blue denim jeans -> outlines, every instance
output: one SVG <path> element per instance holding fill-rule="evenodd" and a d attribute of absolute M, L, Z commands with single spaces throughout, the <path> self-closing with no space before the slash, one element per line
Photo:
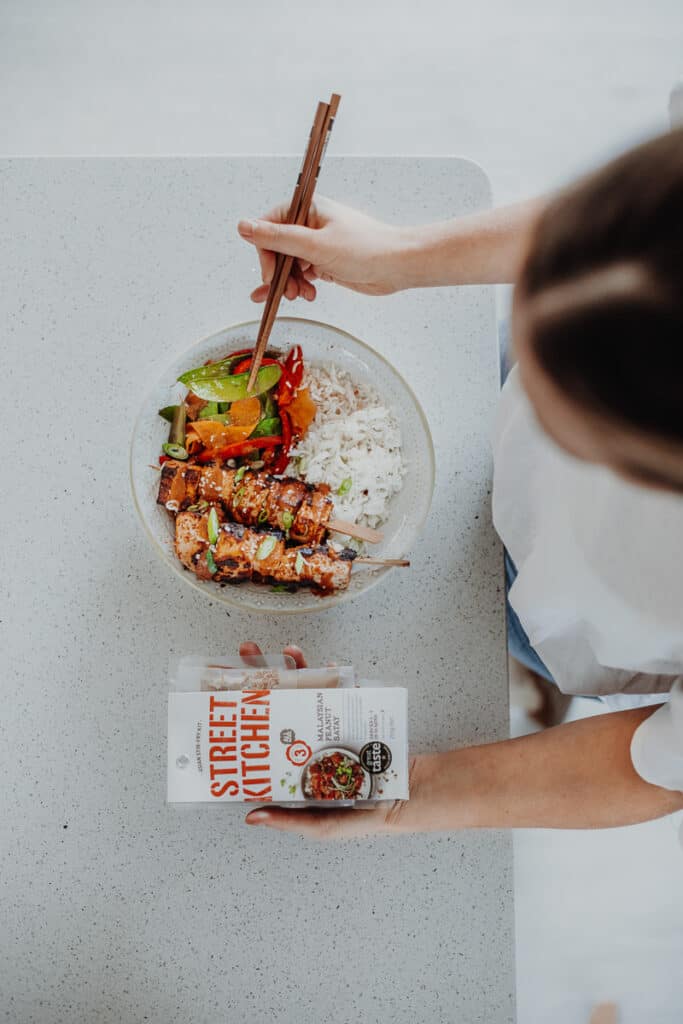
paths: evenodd
<path fill-rule="evenodd" d="M 505 567 L 507 630 L 507 644 L 510 655 L 525 666 L 551 683 L 555 682 L 550 672 L 529 640 L 528 636 L 517 615 L 510 603 L 508 597 L 509 590 L 517 575 L 517 570 L 506 549 L 504 557 Z"/>
<path fill-rule="evenodd" d="M 510 588 L 517 576 L 517 569 L 506 549 L 504 556 L 505 570 L 507 628 L 507 644 L 510 655 L 525 666 L 551 683 L 555 682 L 550 672 L 530 642 L 527 634 L 516 613 L 510 604 L 508 596 Z M 512 366 L 509 354 L 509 345 L 510 339 L 509 322 L 505 321 L 501 324 L 500 335 L 500 359 L 501 385 L 503 385 Z"/>

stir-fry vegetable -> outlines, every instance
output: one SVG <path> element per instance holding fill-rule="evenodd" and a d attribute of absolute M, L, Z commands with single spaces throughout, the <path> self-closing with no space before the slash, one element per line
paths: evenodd
<path fill-rule="evenodd" d="M 168 442 L 162 446 L 163 453 L 171 458 L 182 460 L 188 459 L 188 453 L 186 447 L 186 409 L 184 403 L 174 408 L 168 439 Z"/>
<path fill-rule="evenodd" d="M 282 434 L 282 420 L 278 417 L 271 417 L 273 418 L 262 419 L 258 424 L 250 437 L 258 437 L 277 436 Z"/>
<path fill-rule="evenodd" d="M 162 444 L 162 452 L 169 458 L 181 461 L 187 460 L 188 456 L 188 451 L 181 445 L 176 443 L 169 442 Z"/>
<path fill-rule="evenodd" d="M 281 450 L 272 467 L 272 472 L 276 475 L 284 473 L 289 462 L 289 453 L 291 448 L 292 440 L 291 422 L 287 412 L 281 408 L 282 435 Z"/>
<path fill-rule="evenodd" d="M 235 459 L 246 455 L 251 452 L 268 448 L 276 448 L 284 443 L 282 436 L 262 438 L 253 438 L 217 449 L 208 449 L 196 457 L 196 461 L 202 464 L 216 460 L 223 461 L 229 459 Z"/>
<path fill-rule="evenodd" d="M 199 397 L 208 401 L 221 401 L 234 402 L 249 396 L 248 387 L 249 373 L 228 375 L 225 371 L 221 374 L 204 375 L 202 371 L 214 369 L 212 365 L 184 373 L 178 380 L 187 385 L 192 392 Z M 269 390 L 277 384 L 283 374 L 280 364 L 274 363 L 260 368 L 257 375 L 253 393 L 259 395 Z"/>
<path fill-rule="evenodd" d="M 283 360 L 270 350 L 262 360 L 253 394 L 246 391 L 253 357 L 253 349 L 239 350 L 216 362 L 210 362 L 186 371 L 177 379 L 189 389 L 184 402 L 159 409 L 159 415 L 172 425 L 160 462 L 169 457 L 200 464 L 229 461 L 232 466 L 242 460 L 276 475 L 285 473 L 293 444 L 306 433 L 315 415 L 316 407 L 303 383 L 304 367 L 301 346 L 294 345 Z"/>
<path fill-rule="evenodd" d="M 207 524 L 207 531 L 210 545 L 214 545 L 217 543 L 220 526 L 217 513 L 216 508 L 212 507 L 209 514 Z"/>
<path fill-rule="evenodd" d="M 277 542 L 275 537 L 271 535 L 265 538 L 259 545 L 254 556 L 257 561 L 265 560 L 274 551 Z"/>

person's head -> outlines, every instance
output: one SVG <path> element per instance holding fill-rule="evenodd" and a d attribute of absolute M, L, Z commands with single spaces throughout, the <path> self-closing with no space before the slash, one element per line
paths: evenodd
<path fill-rule="evenodd" d="M 624 155 L 549 201 L 535 224 L 515 294 L 513 309 L 513 334 L 522 382 L 543 428 L 562 448 L 583 459 L 604 464 L 639 483 L 683 491 L 683 128 L 649 142 Z"/>

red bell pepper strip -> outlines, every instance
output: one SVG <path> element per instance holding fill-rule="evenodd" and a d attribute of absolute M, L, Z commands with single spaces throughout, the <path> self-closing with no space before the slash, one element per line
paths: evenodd
<path fill-rule="evenodd" d="M 158 461 L 159 465 L 162 466 L 167 460 L 168 462 L 170 458 L 169 456 L 164 454 L 164 455 L 159 456 Z"/>
<path fill-rule="evenodd" d="M 296 345 L 289 352 L 283 364 L 283 372 L 279 384 L 277 399 L 279 405 L 289 405 L 301 385 L 303 378 L 303 360 L 301 347 Z"/>
<path fill-rule="evenodd" d="M 282 439 L 281 437 L 282 448 L 271 468 L 271 472 L 276 475 L 284 473 L 289 461 L 289 452 L 291 447 L 292 435 L 291 421 L 287 412 L 281 408 L 280 411 L 280 416 L 282 424 Z"/>
<path fill-rule="evenodd" d="M 284 367 L 279 383 L 276 399 L 279 407 L 281 408 L 289 404 L 292 400 L 296 390 L 291 377 Z"/>
<path fill-rule="evenodd" d="M 203 452 L 197 457 L 196 462 L 205 463 L 215 460 L 225 460 L 242 456 L 254 451 L 277 447 L 283 443 L 283 436 L 271 436 L 249 439 L 216 449 L 209 449 Z"/>
<path fill-rule="evenodd" d="M 290 350 L 285 360 L 285 368 L 292 380 L 295 390 L 300 387 L 303 379 L 303 373 L 304 367 L 302 350 L 300 345 L 295 345 Z"/>
<path fill-rule="evenodd" d="M 248 356 L 248 357 L 238 362 L 233 368 L 231 372 L 233 375 L 246 372 L 250 369 L 253 360 L 253 356 Z M 271 358 L 264 357 L 261 361 L 261 366 L 268 365 L 279 364 L 278 360 Z"/>

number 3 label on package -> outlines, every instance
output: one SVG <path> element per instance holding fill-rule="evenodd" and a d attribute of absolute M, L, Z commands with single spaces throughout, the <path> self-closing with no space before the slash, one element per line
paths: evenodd
<path fill-rule="evenodd" d="M 298 740 L 288 746 L 285 753 L 287 758 L 293 765 L 301 767 L 309 760 L 312 755 L 312 748 L 302 740 Z"/>

